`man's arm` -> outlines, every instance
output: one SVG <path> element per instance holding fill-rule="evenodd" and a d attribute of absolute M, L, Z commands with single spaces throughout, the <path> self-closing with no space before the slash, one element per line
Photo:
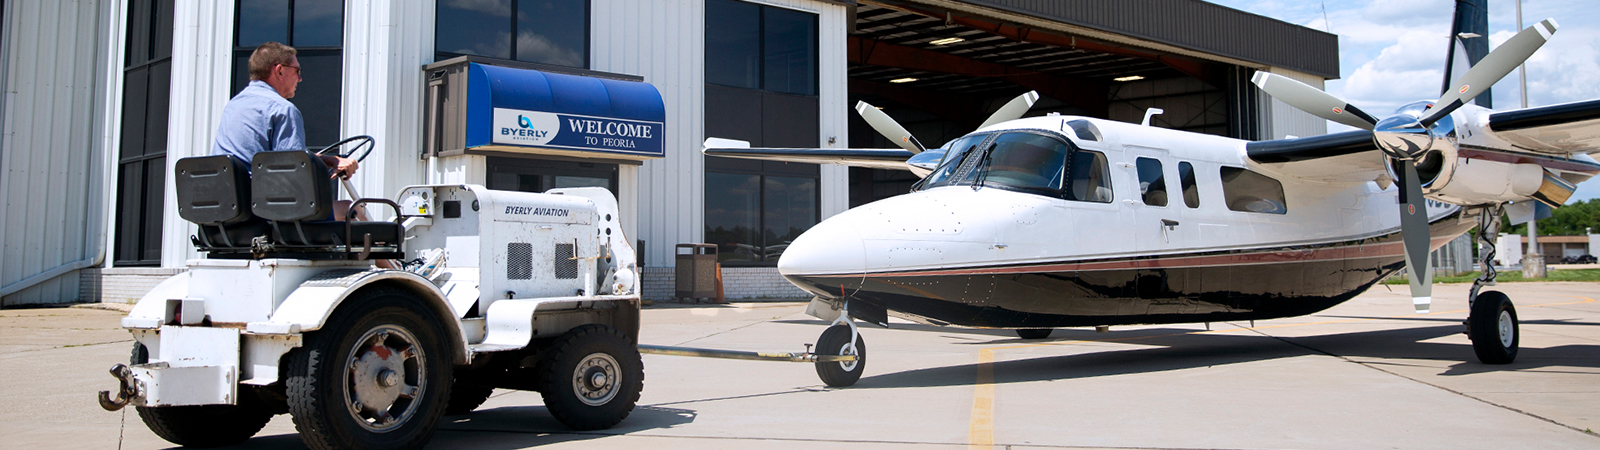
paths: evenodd
<path fill-rule="evenodd" d="M 339 177 L 348 178 L 354 175 L 359 163 L 355 160 L 329 155 L 319 155 L 325 164 L 333 170 L 330 178 Z"/>

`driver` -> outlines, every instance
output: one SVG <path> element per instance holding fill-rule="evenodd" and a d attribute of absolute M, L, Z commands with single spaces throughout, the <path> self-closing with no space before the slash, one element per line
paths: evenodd
<path fill-rule="evenodd" d="M 296 106 L 287 99 L 294 97 L 298 84 L 302 79 L 295 48 L 276 42 L 268 42 L 259 46 L 248 60 L 249 84 L 226 104 L 223 110 L 211 155 L 229 155 L 245 163 L 248 171 L 249 164 L 256 153 L 264 151 L 305 150 L 303 117 Z M 327 166 L 334 169 L 331 177 L 350 177 L 356 173 L 357 161 L 330 155 L 319 156 Z"/>

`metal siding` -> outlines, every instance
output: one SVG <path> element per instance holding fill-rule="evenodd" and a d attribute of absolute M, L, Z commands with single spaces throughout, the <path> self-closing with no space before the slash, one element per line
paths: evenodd
<path fill-rule="evenodd" d="M 1338 44 L 1336 35 L 1196 0 L 964 0 L 967 3 L 1104 31 L 1214 54 L 1334 78 L 1339 77 Z"/>
<path fill-rule="evenodd" d="M 234 1 L 176 0 L 174 7 L 174 29 L 171 85 L 166 166 L 167 173 L 172 173 L 176 161 L 181 158 L 209 154 L 223 107 L 229 98 L 231 84 Z M 178 216 L 173 177 L 167 177 L 164 195 L 161 267 L 184 267 L 186 260 L 200 257 L 188 239 L 196 227 Z"/>
<path fill-rule="evenodd" d="M 418 157 L 423 137 L 423 78 L 422 66 L 433 61 L 434 7 L 416 7 L 415 3 L 402 0 L 347 0 L 345 15 L 344 62 L 341 136 L 370 135 L 376 140 L 374 150 L 361 164 L 359 175 L 353 179 L 362 196 L 387 198 L 408 185 L 425 183 L 424 164 Z M 380 207 L 371 209 L 378 218 L 392 218 L 392 211 Z"/>
<path fill-rule="evenodd" d="M 95 257 L 98 249 L 93 232 L 102 213 L 97 199 L 102 181 L 93 174 L 102 166 L 96 157 L 104 142 L 96 140 L 99 125 L 104 123 L 100 84 L 106 62 L 101 53 L 109 8 L 94 0 L 69 1 L 6 1 L 6 64 L 3 133 L 0 144 L 0 198 L 4 199 L 0 229 L 4 242 L 0 255 L 0 287 L 67 265 Z M 77 300 L 78 277 L 69 272 L 0 299 L 4 306 L 69 302 Z"/>

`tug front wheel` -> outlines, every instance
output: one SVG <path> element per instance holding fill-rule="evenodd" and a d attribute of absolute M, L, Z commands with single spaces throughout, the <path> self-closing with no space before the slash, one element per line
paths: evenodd
<path fill-rule="evenodd" d="M 834 387 L 846 387 L 854 385 L 860 378 L 864 371 L 866 351 L 863 340 L 857 335 L 854 345 L 850 345 L 851 329 L 846 325 L 834 325 L 826 329 L 819 338 L 816 347 L 816 354 L 821 355 L 854 355 L 857 359 L 853 361 L 827 362 L 819 361 L 814 363 L 818 375 L 825 384 Z"/>
<path fill-rule="evenodd" d="M 643 368 L 642 359 L 634 343 L 615 329 L 604 325 L 590 324 L 575 328 L 562 335 L 549 349 L 549 354 L 540 366 L 539 390 L 547 408 L 560 422 L 576 430 L 594 430 L 610 428 L 628 416 L 640 397 L 643 385 Z"/>
<path fill-rule="evenodd" d="M 1479 294 L 1473 302 L 1468 320 L 1468 333 L 1477 356 L 1483 364 L 1509 364 L 1516 358 L 1520 340 L 1519 324 L 1514 306 L 1506 295 L 1497 291 L 1486 291 Z"/>
<path fill-rule="evenodd" d="M 289 354 L 286 385 L 290 412 L 304 442 L 313 449 L 397 449 L 420 448 L 431 439 L 444 412 L 452 380 L 451 355 L 441 334 L 442 324 L 422 301 L 402 290 L 380 289 L 360 293 L 346 300 L 320 330 L 305 334 L 305 345 Z"/>

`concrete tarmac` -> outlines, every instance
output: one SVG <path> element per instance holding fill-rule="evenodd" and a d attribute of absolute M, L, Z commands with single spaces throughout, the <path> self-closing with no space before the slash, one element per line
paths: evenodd
<path fill-rule="evenodd" d="M 645 389 L 639 407 L 615 429 L 593 432 L 571 432 L 547 413 L 537 393 L 500 390 L 474 414 L 448 417 L 429 447 L 490 449 L 551 448 L 1168 448 L 1172 449 L 1525 448 L 1600 448 L 1600 371 L 1600 283 L 1506 283 L 1496 287 L 1515 301 L 1521 320 L 1521 353 L 1513 365 L 1478 364 L 1460 322 L 1466 318 L 1466 285 L 1436 285 L 1434 314 L 1413 315 L 1405 287 L 1379 287 L 1345 304 L 1311 316 L 1247 323 L 1113 327 L 1107 334 L 1081 329 L 1057 330 L 1049 340 L 1021 340 L 1011 331 L 940 328 L 896 322 L 889 328 L 863 327 L 868 356 L 865 375 L 855 387 L 834 390 L 821 384 L 811 365 L 645 355 Z M 0 445 L 6 448 L 169 448 L 131 412 L 105 412 L 96 405 L 94 392 L 116 387 L 106 368 L 127 360 L 132 340 L 118 325 L 119 311 L 72 308 L 0 311 Z M 803 314 L 804 303 L 753 303 L 726 305 L 658 305 L 644 310 L 643 343 L 724 349 L 796 352 L 817 338 L 825 324 Z M 288 416 L 278 416 L 255 438 L 235 448 L 283 449 L 304 448 Z"/>

